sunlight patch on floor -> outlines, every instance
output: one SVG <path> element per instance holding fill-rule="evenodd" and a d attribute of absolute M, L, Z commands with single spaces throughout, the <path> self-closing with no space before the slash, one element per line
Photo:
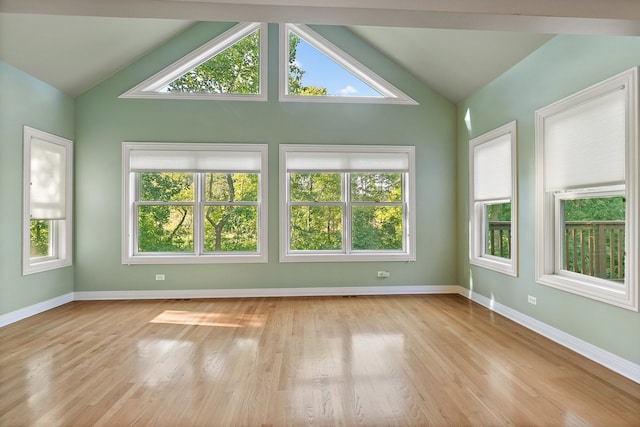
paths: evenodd
<path fill-rule="evenodd" d="M 227 313 L 214 313 L 171 310 L 166 310 L 150 321 L 150 323 L 175 324 L 220 327 L 240 328 L 253 327 L 260 327 L 264 326 L 264 315 Z"/>

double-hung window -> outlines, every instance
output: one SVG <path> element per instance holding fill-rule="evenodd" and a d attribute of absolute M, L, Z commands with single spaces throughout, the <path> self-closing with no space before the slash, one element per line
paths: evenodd
<path fill-rule="evenodd" d="M 510 123 L 471 140 L 469 146 L 470 194 L 470 263 L 507 274 L 517 276 L 518 233 L 517 226 L 517 171 L 516 148 L 516 121 Z"/>
<path fill-rule="evenodd" d="M 123 191 L 125 199 L 123 205 L 123 263 L 130 264 L 245 262 L 267 262 L 267 185 L 267 146 L 260 144 L 185 144 L 149 143 L 123 143 Z"/>
<path fill-rule="evenodd" d="M 639 197 L 640 191 L 638 139 L 638 69 L 636 68 L 595 85 L 536 112 L 536 189 L 537 197 L 536 270 L 538 282 L 581 295 L 633 310 L 638 310 L 639 224 Z"/>
<path fill-rule="evenodd" d="M 24 126 L 24 160 L 23 171 L 24 175 L 23 198 L 23 275 L 69 266 L 72 262 L 72 141 L 35 129 Z"/>
<path fill-rule="evenodd" d="M 280 260 L 286 262 L 369 261 L 379 260 L 402 261 L 415 260 L 415 204 L 414 147 L 404 146 L 347 146 L 325 145 L 280 145 L 280 229 Z"/>

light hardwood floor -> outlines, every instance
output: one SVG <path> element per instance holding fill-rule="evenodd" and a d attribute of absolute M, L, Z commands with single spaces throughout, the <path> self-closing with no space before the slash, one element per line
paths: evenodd
<path fill-rule="evenodd" d="M 0 329 L 0 426 L 273 426 L 302 425 L 325 426 L 454 426 L 475 425 L 498 426 L 640 426 L 640 386 L 456 294 L 423 296 L 282 298 L 74 302 Z"/>

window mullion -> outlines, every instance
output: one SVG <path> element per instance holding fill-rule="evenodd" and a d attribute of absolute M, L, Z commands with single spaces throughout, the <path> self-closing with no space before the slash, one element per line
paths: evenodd
<path fill-rule="evenodd" d="M 345 172 L 342 177 L 342 198 L 343 204 L 342 208 L 343 228 L 343 250 L 346 254 L 350 254 L 352 251 L 352 227 L 351 220 L 352 216 L 351 207 L 351 187 L 350 185 L 351 173 Z"/>
<path fill-rule="evenodd" d="M 194 251 L 196 256 L 202 255 L 204 251 L 204 203 L 205 173 L 195 173 L 194 181 L 195 185 L 194 192 L 193 227 Z"/>

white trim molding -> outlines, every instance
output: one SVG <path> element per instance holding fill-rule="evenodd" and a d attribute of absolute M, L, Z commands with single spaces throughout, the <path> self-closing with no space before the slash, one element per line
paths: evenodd
<path fill-rule="evenodd" d="M 477 303 L 527 328 L 617 373 L 635 382 L 640 384 L 640 365 L 634 363 L 628 360 L 607 351 L 533 318 L 517 311 L 509 307 L 463 287 L 460 287 L 460 295 L 464 296 Z"/>
<path fill-rule="evenodd" d="M 38 303 L 31 305 L 15 311 L 0 315 L 0 328 L 5 326 L 41 313 L 68 303 L 74 301 L 74 293 L 69 293 Z"/>

